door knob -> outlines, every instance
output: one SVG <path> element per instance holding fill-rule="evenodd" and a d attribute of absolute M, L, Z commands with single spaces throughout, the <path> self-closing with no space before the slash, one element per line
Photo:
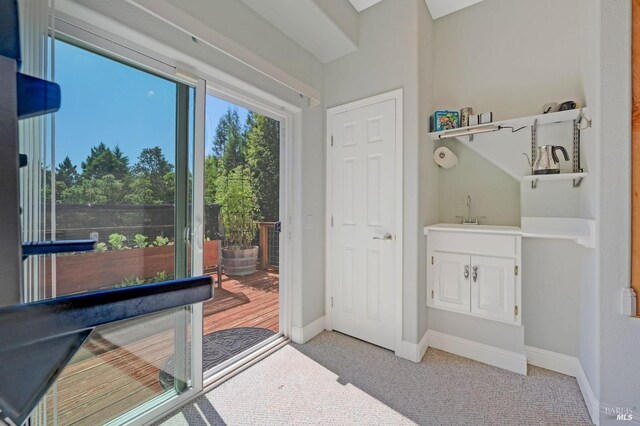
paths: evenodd
<path fill-rule="evenodd" d="M 393 238 L 393 236 L 389 233 L 385 233 L 382 237 L 378 236 L 374 236 L 373 239 L 378 240 L 392 240 Z"/>

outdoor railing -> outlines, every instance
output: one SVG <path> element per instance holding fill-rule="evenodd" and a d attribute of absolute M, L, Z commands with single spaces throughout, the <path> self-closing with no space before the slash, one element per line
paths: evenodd
<path fill-rule="evenodd" d="M 259 250 L 259 265 L 260 269 L 279 268 L 279 236 L 275 229 L 275 222 L 258 222 L 259 230 L 258 240 Z"/>

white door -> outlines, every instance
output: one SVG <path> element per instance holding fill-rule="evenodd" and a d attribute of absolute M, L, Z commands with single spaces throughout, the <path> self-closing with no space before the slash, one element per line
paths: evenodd
<path fill-rule="evenodd" d="M 396 222 L 396 204 L 403 199 L 396 192 L 396 142 L 396 114 L 396 100 L 392 99 L 328 116 L 334 144 L 331 148 L 331 192 L 330 209 L 333 225 L 330 231 L 332 319 L 333 329 L 389 349 L 395 350 L 395 288 L 401 284 L 395 282 L 395 258 Z"/>
<path fill-rule="evenodd" d="M 434 252 L 432 261 L 433 263 L 433 289 L 432 300 L 433 306 L 463 312 L 470 312 L 470 256 L 457 254 Z"/>
<path fill-rule="evenodd" d="M 515 289 L 516 285 L 515 278 L 515 260 L 511 259 L 476 256 L 472 256 L 471 260 L 472 270 L 471 305 L 471 312 L 493 319 L 508 322 L 515 322 Z"/>

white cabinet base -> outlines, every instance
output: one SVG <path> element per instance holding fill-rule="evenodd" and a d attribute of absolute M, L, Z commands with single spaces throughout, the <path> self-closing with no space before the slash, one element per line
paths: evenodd
<path fill-rule="evenodd" d="M 464 227 L 436 225 L 426 228 L 428 253 L 427 266 L 427 306 L 514 325 L 521 325 L 521 281 L 520 277 L 521 253 L 521 238 L 519 228 L 483 226 Z"/>

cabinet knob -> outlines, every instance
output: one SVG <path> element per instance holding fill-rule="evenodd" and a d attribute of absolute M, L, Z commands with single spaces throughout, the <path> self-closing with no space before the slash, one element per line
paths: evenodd
<path fill-rule="evenodd" d="M 467 265 L 465 265 L 464 272 L 464 278 L 467 279 L 468 279 L 470 274 L 469 270 L 469 266 Z"/>
<path fill-rule="evenodd" d="M 477 282 L 478 274 L 478 268 L 479 267 L 475 266 L 473 268 L 473 282 Z"/>

